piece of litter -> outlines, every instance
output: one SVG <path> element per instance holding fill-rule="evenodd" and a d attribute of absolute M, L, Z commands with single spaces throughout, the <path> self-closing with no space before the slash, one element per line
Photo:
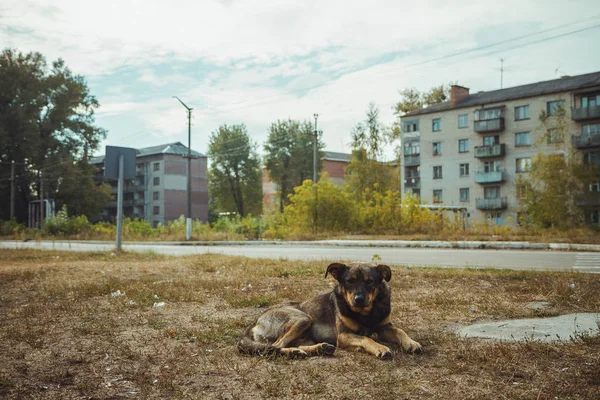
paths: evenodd
<path fill-rule="evenodd" d="M 246 290 L 247 292 L 247 288 L 245 287 L 240 290 L 245 292 Z"/>
<path fill-rule="evenodd" d="M 161 307 L 165 306 L 166 303 L 164 302 L 155 302 L 153 305 L 153 307 Z"/>
<path fill-rule="evenodd" d="M 153 379 L 153 384 L 155 384 L 155 386 L 158 382 L 158 381 L 156 378 L 154 381 Z"/>
<path fill-rule="evenodd" d="M 135 301 L 131 300 L 130 300 L 128 304 L 131 305 L 135 305 L 136 304 Z"/>
<path fill-rule="evenodd" d="M 575 288 L 575 284 L 574 283 L 570 283 L 569 286 L 572 290 L 573 289 Z"/>
<path fill-rule="evenodd" d="M 248 284 L 248 288 L 251 289 L 252 288 L 252 284 Z"/>
<path fill-rule="evenodd" d="M 115 297 L 118 297 L 123 295 L 125 294 L 120 291 L 121 290 L 117 290 L 113 292 L 112 291 L 111 296 Z"/>
<path fill-rule="evenodd" d="M 159 296 L 155 294 L 153 295 L 154 299 L 158 299 L 159 297 Z"/>

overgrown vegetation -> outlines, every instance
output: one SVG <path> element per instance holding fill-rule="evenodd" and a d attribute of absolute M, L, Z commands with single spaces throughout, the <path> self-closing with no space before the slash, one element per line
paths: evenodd
<path fill-rule="evenodd" d="M 530 301 L 547 301 L 552 315 L 580 312 L 600 312 L 600 282 L 593 274 L 412 268 L 392 266 L 392 320 L 426 348 L 423 355 L 413 356 L 396 351 L 394 361 L 384 362 L 364 353 L 339 350 L 334 356 L 297 360 L 248 357 L 239 354 L 235 343 L 245 327 L 268 306 L 303 300 L 330 288 L 331 280 L 322 278 L 326 262 L 298 262 L 252 259 L 214 255 L 175 257 L 146 254 L 77 253 L 12 250 L 0 250 L 0 319 L 0 393 L 2 398 L 137 398 L 154 399 L 217 398 L 240 399 L 273 398 L 415 398 L 474 399 L 478 398 L 593 399 L 600 383 L 599 337 L 576 337 L 569 341 L 550 343 L 527 341 L 516 343 L 490 342 L 457 338 L 450 327 L 479 321 L 538 317 L 540 312 L 526 307 Z"/>
<path fill-rule="evenodd" d="M 210 225 L 194 220 L 192 234 L 193 240 L 206 241 L 233 240 L 307 240 L 329 238 L 431 240 L 511 240 L 541 242 L 600 243 L 600 238 L 595 231 L 585 228 L 557 229 L 527 224 L 521 227 L 501 226 L 488 221 L 474 222 L 467 226 L 459 215 L 421 207 L 418 197 L 407 194 L 401 197 L 399 192 L 378 190 L 377 186 L 365 189 L 360 197 L 351 194 L 348 187 L 335 186 L 325 174 L 316 185 L 309 179 L 295 189 L 282 213 L 275 209 L 266 210 L 263 216 L 222 216 Z M 48 238 L 114 240 L 116 235 L 116 225 L 105 222 L 91 224 L 85 216 L 69 216 L 65 206 L 55 216 L 48 219 L 43 230 L 27 229 L 14 221 L 0 221 L 0 235 L 6 239 L 31 240 Z M 123 240 L 136 241 L 155 241 L 185 240 L 185 217 L 176 220 L 153 227 L 149 221 L 125 218 L 123 226 Z"/>

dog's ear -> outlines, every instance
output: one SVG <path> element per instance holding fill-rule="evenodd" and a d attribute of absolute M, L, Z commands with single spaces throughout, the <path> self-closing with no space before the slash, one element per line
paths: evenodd
<path fill-rule="evenodd" d="M 376 267 L 379 273 L 382 278 L 382 280 L 384 280 L 388 282 L 391 280 L 391 274 L 392 276 L 391 270 L 389 266 L 380 264 Z"/>
<path fill-rule="evenodd" d="M 339 281 L 344 272 L 346 271 L 348 267 L 344 264 L 338 263 L 333 263 L 328 266 L 326 271 L 325 278 L 326 278 L 328 274 L 331 274 L 335 279 Z"/>

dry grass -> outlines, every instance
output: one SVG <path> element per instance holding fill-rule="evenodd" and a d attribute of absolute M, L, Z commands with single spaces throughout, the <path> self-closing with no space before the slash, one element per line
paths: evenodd
<path fill-rule="evenodd" d="M 451 326 L 482 320 L 536 316 L 525 304 L 539 299 L 553 304 L 546 313 L 552 315 L 574 312 L 600 312 L 600 280 L 594 275 L 554 273 L 392 268 L 394 320 L 425 346 L 424 355 L 412 356 L 398 352 L 392 362 L 379 361 L 366 354 L 339 350 L 333 357 L 301 360 L 251 358 L 239 355 L 234 343 L 244 327 L 266 306 L 304 299 L 330 287 L 332 281 L 323 279 L 324 263 L 259 260 L 211 255 L 176 258 L 154 255 L 95 253 L 82 254 L 53 252 L 0 250 L 0 398 L 92 398 L 97 399 L 162 398 L 317 398 L 350 399 L 356 398 L 549 399 L 593 399 L 600 393 L 600 339 L 583 337 L 567 343 L 549 344 L 526 342 L 513 344 L 462 340 L 451 334 Z M 165 307 L 152 307 L 156 302 L 166 302 Z M 118 289 L 124 296 L 111 296 Z"/>

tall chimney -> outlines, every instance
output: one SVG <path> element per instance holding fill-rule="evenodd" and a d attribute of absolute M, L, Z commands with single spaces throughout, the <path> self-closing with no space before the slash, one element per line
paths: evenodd
<path fill-rule="evenodd" d="M 464 87 L 457 85 L 451 85 L 451 91 L 450 95 L 451 99 L 451 105 L 454 106 L 458 103 L 464 99 L 469 96 L 469 88 Z"/>

